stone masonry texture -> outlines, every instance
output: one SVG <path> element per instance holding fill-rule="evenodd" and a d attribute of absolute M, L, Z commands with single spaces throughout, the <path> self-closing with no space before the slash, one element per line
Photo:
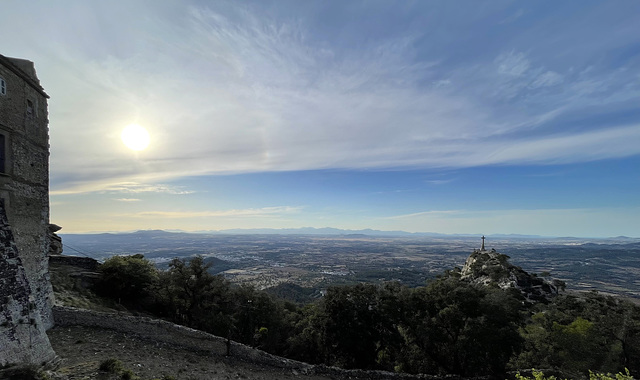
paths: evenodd
<path fill-rule="evenodd" d="M 47 95 L 41 87 L 32 62 L 21 59 L 10 58 L 0 55 L 0 78 L 4 90 L 0 95 L 0 198 L 3 202 L 3 231 L 0 246 L 5 247 L 0 265 L 1 269 L 2 293 L 0 300 L 3 316 L 0 316 L 0 365 L 20 361 L 37 363 L 55 356 L 45 335 L 41 336 L 36 331 L 44 331 L 54 325 L 52 310 L 53 294 L 48 271 L 49 232 L 48 161 L 49 156 Z M 32 349 L 30 354 L 24 350 Z"/>
<path fill-rule="evenodd" d="M 16 363 L 42 363 L 54 359 L 55 355 L 46 334 L 45 327 L 40 314 L 36 309 L 27 277 L 15 244 L 10 226 L 8 225 L 3 203 L 0 199 L 0 297 L 1 301 L 0 306 L 0 366 Z"/>

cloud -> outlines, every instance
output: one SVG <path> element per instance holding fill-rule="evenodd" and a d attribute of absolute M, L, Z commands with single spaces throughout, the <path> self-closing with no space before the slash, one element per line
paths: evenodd
<path fill-rule="evenodd" d="M 520 18 L 526 13 L 523 9 L 519 9 L 519 10 L 507 17 L 500 22 L 500 24 L 506 24 L 514 22 Z"/>
<path fill-rule="evenodd" d="M 194 191 L 186 190 L 182 187 L 162 184 L 144 184 L 132 182 L 127 183 L 122 183 L 112 184 L 102 190 L 103 192 L 114 193 L 130 193 L 134 194 L 141 193 L 163 193 L 175 195 L 182 195 L 195 193 Z"/>
<path fill-rule="evenodd" d="M 495 61 L 497 66 L 497 71 L 499 74 L 511 76 L 520 76 L 526 73 L 530 67 L 530 63 L 523 52 L 515 52 L 513 50 L 502 54 L 497 57 Z"/>
<path fill-rule="evenodd" d="M 506 146 L 489 145 L 486 156 L 475 155 L 478 164 L 497 164 L 507 162 L 515 163 L 560 164 L 594 161 L 601 159 L 630 156 L 639 153 L 636 141 L 640 141 L 640 124 L 626 126 L 604 130 L 589 131 L 577 134 L 563 134 L 533 139 L 523 139 Z"/>
<path fill-rule="evenodd" d="M 424 182 L 433 185 L 443 185 L 448 184 L 456 180 L 454 179 L 441 179 L 437 180 L 427 180 Z"/>
<path fill-rule="evenodd" d="M 527 9 L 497 13 L 501 35 L 510 37 L 495 44 L 482 25 L 483 15 L 455 12 L 466 23 L 480 26 L 479 33 L 442 26 L 437 31 L 379 25 L 395 32 L 370 36 L 350 34 L 349 39 L 337 38 L 310 27 L 328 20 L 305 19 L 305 13 L 266 12 L 257 6 L 232 2 L 200 3 L 163 3 L 150 7 L 138 1 L 112 5 L 71 1 L 70 10 L 45 4 L 38 10 L 14 1 L 12 8 L 18 15 L 34 13 L 32 17 L 5 19 L 0 35 L 17 35 L 23 40 L 1 39 L 12 51 L 34 60 L 43 85 L 50 94 L 51 186 L 54 194 L 101 191 L 127 193 L 168 190 L 145 188 L 143 184 L 165 183 L 187 176 L 294 170 L 465 167 L 481 165 L 550 164 L 629 156 L 640 154 L 627 140 L 637 136 L 632 127 L 611 118 L 597 126 L 583 115 L 597 105 L 604 114 L 623 110 L 640 95 L 640 77 L 634 61 L 620 61 L 614 70 L 601 59 L 608 46 L 634 46 L 634 34 L 615 35 L 605 24 L 593 25 L 595 37 L 587 44 L 570 21 L 560 23 Z M 126 149 L 119 140 L 120 129 L 134 121 L 146 127 L 151 135 L 151 147 L 136 154 Z M 431 10 L 446 14 L 433 4 L 397 16 L 409 19 Z M 539 20 L 546 30 L 517 23 L 524 14 Z M 570 130 L 561 125 L 567 119 L 578 125 Z M 34 30 L 51 31 L 46 40 Z M 140 187 L 112 185 L 135 181 Z M 594 135 L 602 138 L 600 145 L 593 140 Z M 448 35 L 457 43 L 448 44 Z"/>
<path fill-rule="evenodd" d="M 381 219 L 409 219 L 427 217 L 447 217 L 466 214 L 468 211 L 458 210 L 433 210 L 431 211 L 427 211 L 407 214 L 403 214 L 386 217 Z"/>
<path fill-rule="evenodd" d="M 130 214 L 123 214 L 122 217 L 151 218 L 167 218 L 171 219 L 194 218 L 221 217 L 262 217 L 286 214 L 297 213 L 303 208 L 301 207 L 285 206 L 280 206 L 276 207 L 269 207 L 259 208 L 241 209 L 206 211 L 147 211 Z"/>
<path fill-rule="evenodd" d="M 536 234 L 548 236 L 607 237 L 623 234 L 636 237 L 637 233 L 631 226 L 638 224 L 638 207 L 629 208 L 582 208 L 548 209 L 458 210 L 438 210 L 398 215 L 378 219 L 378 228 L 384 228 L 386 223 L 390 223 L 397 228 L 409 231 L 426 231 L 446 233 L 450 231 L 478 234 L 492 234 L 501 233 L 530 234 L 534 230 Z M 613 226 L 611 222 L 612 217 L 623 223 Z"/>
<path fill-rule="evenodd" d="M 161 193 L 175 195 L 184 195 L 196 193 L 195 191 L 187 190 L 182 186 L 169 185 L 151 182 L 158 177 L 149 177 L 149 183 L 129 182 L 113 182 L 111 180 L 81 183 L 81 184 L 61 190 L 50 191 L 50 195 L 65 195 L 87 193 L 112 194 L 130 194 L 153 193 Z M 120 198 L 121 201 L 127 198 Z"/>
<path fill-rule="evenodd" d="M 535 88 L 553 86 L 557 85 L 562 83 L 564 79 L 562 75 L 552 71 L 547 71 L 536 78 L 530 86 L 531 88 Z"/>
<path fill-rule="evenodd" d="M 141 201 L 141 199 L 131 198 L 118 198 L 114 199 L 114 200 L 122 202 L 136 202 Z"/>

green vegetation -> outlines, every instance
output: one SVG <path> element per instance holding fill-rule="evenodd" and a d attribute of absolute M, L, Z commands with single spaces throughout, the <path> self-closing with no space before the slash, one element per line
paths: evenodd
<path fill-rule="evenodd" d="M 122 362 L 113 358 L 108 359 L 100 363 L 99 370 L 105 372 L 117 375 L 119 379 L 124 380 L 139 380 L 140 378 L 134 374 L 132 370 L 124 368 Z"/>
<path fill-rule="evenodd" d="M 27 366 L 22 366 L 8 369 L 0 373 L 0 377 L 4 379 L 13 380 L 49 380 L 52 378 L 40 368 L 34 365 L 29 365 Z"/>
<path fill-rule="evenodd" d="M 630 374 L 629 370 L 625 368 L 625 373 L 620 372 L 614 375 L 610 373 L 595 373 L 589 370 L 589 380 L 633 380 L 633 378 Z M 554 376 L 545 376 L 543 372 L 533 369 L 531 377 L 521 375 L 519 372 L 516 375 L 516 380 L 561 380 Z"/>
<path fill-rule="evenodd" d="M 112 373 L 118 373 L 122 371 L 123 367 L 122 363 L 118 360 L 113 358 L 109 358 L 101 362 L 99 366 L 99 370 L 102 371 Z"/>
<path fill-rule="evenodd" d="M 250 286 L 233 286 L 221 276 L 211 274 L 210 265 L 199 256 L 190 260 L 174 259 L 165 271 L 158 271 L 141 254 L 129 257 L 115 257 L 108 260 L 101 269 L 103 279 L 98 286 L 101 294 L 120 300 L 125 306 L 253 346 L 272 353 L 311 363 L 333 365 L 348 368 L 375 369 L 410 373 L 505 376 L 507 371 L 529 368 L 551 368 L 553 372 L 569 378 L 622 379 L 640 374 L 640 307 L 624 300 L 594 293 L 558 296 L 547 303 L 531 304 L 524 299 L 519 291 L 477 286 L 461 280 L 458 271 L 450 271 L 420 287 L 411 288 L 396 282 L 336 286 L 328 288 L 324 297 L 303 305 L 278 299 Z M 282 292 L 301 295 L 301 289 L 281 287 Z M 534 379 L 553 379 L 534 370 Z"/>
<path fill-rule="evenodd" d="M 98 294 L 107 295 L 124 303 L 144 299 L 149 293 L 150 286 L 156 282 L 158 274 L 156 268 L 152 263 L 145 259 L 143 255 L 138 254 L 130 256 L 114 256 L 104 262 L 100 267 L 100 271 L 102 275 L 102 279 L 97 285 Z"/>

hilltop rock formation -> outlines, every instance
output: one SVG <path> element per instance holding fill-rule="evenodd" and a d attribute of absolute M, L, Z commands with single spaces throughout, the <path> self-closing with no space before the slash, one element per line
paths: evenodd
<path fill-rule="evenodd" d="M 529 273 L 519 267 L 509 263 L 509 256 L 500 253 L 493 249 L 490 251 L 485 250 L 484 243 L 482 249 L 476 250 L 472 253 L 466 261 L 460 273 L 462 280 L 485 286 L 496 286 L 502 289 L 514 288 L 520 291 L 525 299 L 531 302 L 547 302 L 550 298 L 554 297 L 558 294 L 559 288 L 564 288 L 564 282 L 557 280 L 549 281 L 545 279 Z"/>
<path fill-rule="evenodd" d="M 55 224 L 49 224 L 48 228 L 49 234 L 50 245 L 49 246 L 49 256 L 61 255 L 63 251 L 63 245 L 62 240 L 60 236 L 55 233 L 63 228 Z"/>

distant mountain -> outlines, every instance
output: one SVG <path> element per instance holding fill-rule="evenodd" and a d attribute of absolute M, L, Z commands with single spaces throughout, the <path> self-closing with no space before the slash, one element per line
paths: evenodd
<path fill-rule="evenodd" d="M 308 227 L 300 228 L 285 228 L 281 229 L 271 228 L 245 229 L 205 230 L 188 232 L 180 230 L 143 230 L 124 232 L 98 233 L 90 234 L 73 234 L 57 233 L 62 236 L 80 235 L 85 236 L 111 236 L 115 238 L 121 236 L 148 238 L 155 238 L 172 236 L 179 237 L 198 235 L 318 235 L 356 237 L 370 236 L 375 237 L 415 237 L 450 238 L 463 239 L 470 238 L 477 239 L 483 234 L 447 234 L 427 232 L 387 231 L 369 229 L 353 230 L 328 227 L 318 228 Z M 510 240 L 527 239 L 535 240 L 542 239 L 560 240 L 585 242 L 590 241 L 594 242 L 640 243 L 640 238 L 622 236 L 603 238 L 552 237 L 548 236 L 517 234 L 486 234 L 487 237 Z"/>
<path fill-rule="evenodd" d="M 496 238 L 500 238 L 519 239 L 535 239 L 546 238 L 540 235 L 534 235 L 514 234 L 492 234 L 490 235 L 486 235 L 488 236 Z"/>
<path fill-rule="evenodd" d="M 444 234 L 430 233 L 412 233 L 404 231 L 385 231 L 369 229 L 355 230 L 349 230 L 326 227 L 322 228 L 306 227 L 301 228 L 275 229 L 270 228 L 256 229 L 232 229 L 212 231 L 198 231 L 198 233 L 217 234 L 271 234 L 290 235 L 294 234 L 299 235 L 356 235 L 379 236 L 448 236 Z"/>

